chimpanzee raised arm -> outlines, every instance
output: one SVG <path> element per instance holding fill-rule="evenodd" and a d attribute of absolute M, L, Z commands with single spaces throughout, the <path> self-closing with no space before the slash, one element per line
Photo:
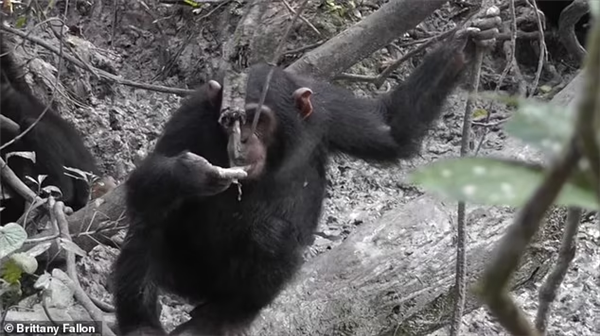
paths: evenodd
<path fill-rule="evenodd" d="M 418 152 L 422 140 L 432 124 L 439 116 L 446 98 L 459 81 L 468 59 L 472 57 L 475 50 L 474 43 L 468 37 L 484 38 L 486 43 L 490 42 L 488 37 L 498 33 L 497 25 L 501 22 L 498 15 L 479 20 L 479 26 L 482 30 L 462 30 L 439 47 L 427 55 L 422 63 L 406 80 L 389 93 L 375 99 L 369 99 L 357 97 L 349 91 L 327 83 L 289 74 L 277 68 L 275 79 L 278 92 L 307 92 L 302 99 L 297 99 L 298 113 L 307 114 L 316 122 L 321 123 L 331 151 L 345 153 L 365 160 L 383 162 L 409 158 Z M 259 83 L 264 80 L 269 67 L 264 65 L 253 68 L 252 87 L 259 87 Z M 269 100 L 266 105 L 273 104 L 273 100 Z"/>

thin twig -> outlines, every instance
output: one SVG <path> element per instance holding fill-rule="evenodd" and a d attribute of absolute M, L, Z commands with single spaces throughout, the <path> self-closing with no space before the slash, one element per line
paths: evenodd
<path fill-rule="evenodd" d="M 309 26 L 316 34 L 320 36 L 322 35 L 318 29 L 311 23 L 305 18 L 303 16 L 299 16 L 299 19 Z M 295 10 L 293 9 L 289 3 L 285 0 L 281 0 L 282 2 L 285 6 L 292 14 L 296 14 Z"/>
<path fill-rule="evenodd" d="M 547 60 L 547 49 L 545 41 L 544 32 L 544 27 L 541 18 L 540 12 L 538 9 L 536 1 L 530 1 L 533 7 L 536 15 L 537 22 L 539 35 L 539 46 L 540 52 L 539 56 L 537 69 L 535 77 L 530 89 L 529 96 L 533 95 L 535 92 L 539 83 L 544 64 Z"/>
<path fill-rule="evenodd" d="M 194 92 L 194 90 L 167 87 L 136 82 L 122 78 L 100 69 L 92 67 L 101 78 L 123 85 L 157 92 L 170 93 L 184 96 Z M 84 63 L 67 54 L 63 55 L 53 46 L 41 39 L 29 36 L 25 33 L 17 29 L 5 25 L 1 25 L 0 28 L 5 31 L 16 35 L 28 40 L 41 46 L 69 61 L 78 67 L 86 70 L 89 68 Z"/>
<path fill-rule="evenodd" d="M 480 295 L 490 310 L 504 328 L 514 335 L 531 336 L 539 336 L 538 332 L 532 326 L 521 310 L 512 299 L 507 291 L 507 285 L 510 278 L 516 269 L 530 241 L 539 229 L 541 221 L 549 206 L 553 203 L 569 176 L 575 169 L 582 155 L 577 146 L 577 140 L 573 139 L 567 147 L 566 151 L 548 171 L 544 180 L 518 214 L 516 219 L 500 242 L 494 253 L 494 259 L 486 268 L 481 279 Z"/>
<path fill-rule="evenodd" d="M 541 334 L 545 334 L 551 305 L 555 298 L 562 282 L 566 275 L 570 265 L 575 256 L 576 250 L 577 234 L 579 230 L 579 226 L 581 221 L 581 216 L 583 211 L 579 208 L 569 208 L 566 220 L 565 230 L 563 236 L 556 264 L 541 287 L 538 294 L 539 302 L 535 324 L 536 328 Z"/>
<path fill-rule="evenodd" d="M 459 336 L 462 323 L 462 319 L 466 297 L 465 293 L 466 287 L 466 206 L 465 202 L 458 202 L 457 227 L 456 265 L 455 288 L 456 293 L 451 326 L 450 327 L 450 336 Z M 474 105 L 475 97 L 478 91 L 480 80 L 481 70 L 484 52 L 485 51 L 479 46 L 476 51 L 475 57 L 471 71 L 471 90 L 465 108 L 463 120 L 461 145 L 460 154 L 462 158 L 468 155 L 470 144 L 471 122 Z"/>
<path fill-rule="evenodd" d="M 295 23 L 300 16 L 308 2 L 308 0 L 304 0 L 300 5 L 293 18 L 289 25 L 288 25 L 284 34 L 274 53 L 273 58 L 270 63 L 271 67 L 268 74 L 264 84 L 262 90 L 261 96 L 255 113 L 252 125 L 252 133 L 254 133 L 256 129 L 262 109 L 269 87 L 272 75 L 279 59 L 282 56 L 285 43 Z"/>
<path fill-rule="evenodd" d="M 509 0 L 509 4 L 511 19 L 512 27 L 511 25 L 510 46 L 510 57 L 507 57 L 507 62 L 494 91 L 495 96 L 497 94 L 505 79 L 514 64 L 516 67 L 516 51 L 517 29 L 517 21 L 515 4 L 515 0 Z M 489 128 L 485 128 L 483 133 L 477 146 L 474 155 L 477 156 L 482 146 L 486 139 L 489 132 Z M 488 106 L 488 112 L 484 123 L 489 123 L 491 116 L 491 111 L 492 105 L 491 102 Z"/>

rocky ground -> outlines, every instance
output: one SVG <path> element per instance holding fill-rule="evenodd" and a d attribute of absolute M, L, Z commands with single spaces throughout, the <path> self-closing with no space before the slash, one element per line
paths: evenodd
<path fill-rule="evenodd" d="M 213 37 L 214 24 L 207 9 L 195 16 L 187 10 L 180 13 L 172 9 L 151 7 L 148 11 L 139 2 L 121 3 L 116 11 L 108 1 L 101 8 L 87 6 L 87 2 L 78 2 L 69 12 L 68 25 L 79 28 L 84 39 L 91 42 L 92 64 L 115 69 L 124 78 L 141 82 L 151 82 L 167 86 L 195 85 L 206 80 L 206 70 L 218 45 Z M 335 247 L 359 225 L 419 194 L 419 190 L 403 182 L 406 172 L 414 167 L 438 158 L 458 155 L 465 93 L 459 90 L 447 104 L 445 114 L 432 131 L 432 137 L 424 143 L 422 156 L 401 166 L 377 167 L 349 158 L 336 158 L 328 172 L 330 185 L 320 228 L 329 238 L 317 237 L 308 259 Z M 98 159 L 102 170 L 121 181 L 153 145 L 170 113 L 178 107 L 180 99 L 174 95 L 110 84 L 90 78 L 90 91 L 77 102 L 65 102 L 62 114 L 75 123 L 85 136 L 86 142 Z M 577 256 L 556 300 L 550 321 L 549 335 L 600 335 L 600 257 L 599 253 L 600 231 L 594 219 L 583 224 L 579 237 Z M 93 296 L 111 302 L 107 291 L 109 268 L 117 250 L 99 245 L 79 263 L 83 284 Z M 501 329 L 482 307 L 464 318 L 464 332 L 470 335 L 502 335 Z M 485 61 L 482 87 L 489 90 L 504 66 L 504 55 L 499 47 Z M 185 312 L 189 307 L 172 298 L 164 297 L 163 322 L 169 329 L 187 318 Z M 442 31 L 452 24 L 446 17 L 458 9 L 448 6 L 422 24 L 414 34 L 424 31 Z M 351 69 L 356 73 L 376 73 L 378 65 L 392 58 L 389 51 L 382 51 Z M 515 293 L 520 303 L 531 317 L 536 315 L 538 283 L 535 288 L 527 288 Z M 357 20 L 355 12 L 354 17 L 341 23 L 320 14 L 315 27 L 330 35 Z M 483 155 L 502 149 L 504 136 L 498 125 L 487 137 L 482 150 Z M 63 78 L 67 90 L 76 92 L 77 76 L 81 71 L 68 67 Z M 359 94 L 370 95 L 376 90 L 368 85 L 345 83 Z M 561 59 L 555 61 L 566 80 L 572 76 L 573 67 Z M 398 72 L 402 78 L 410 72 L 416 62 L 408 61 Z M 516 80 L 509 76 L 503 89 L 514 89 Z M 509 111 L 498 110 L 494 116 L 497 121 L 509 115 Z M 364 5 L 357 10 L 364 17 L 373 9 Z M 524 67 L 522 71 L 528 80 L 536 69 Z M 41 54 L 49 63 L 56 64 L 56 57 Z M 306 37 L 294 39 L 294 45 L 308 42 Z M 440 336 L 448 334 L 447 330 L 440 330 L 433 335 Z M 115 11 L 120 15 L 113 29 Z M 163 41 L 170 47 L 166 55 Z M 481 129 L 475 128 L 476 136 L 482 134 Z M 557 248 L 555 240 L 548 248 Z M 186 48 L 178 49 L 186 41 Z M 370 1 L 375 4 L 383 1 Z"/>

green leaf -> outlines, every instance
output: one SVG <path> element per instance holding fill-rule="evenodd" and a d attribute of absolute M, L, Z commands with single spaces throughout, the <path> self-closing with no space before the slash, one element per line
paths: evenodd
<path fill-rule="evenodd" d="M 486 109 L 478 108 L 473 111 L 473 115 L 472 115 L 474 119 L 479 119 L 485 117 L 489 114 L 487 110 Z"/>
<path fill-rule="evenodd" d="M 2 271 L 2 279 L 3 279 L 10 284 L 14 284 L 18 282 L 21 278 L 21 277 L 23 270 L 19 266 L 13 259 L 9 259 L 6 263 L 3 264 Z"/>
<path fill-rule="evenodd" d="M 549 154 L 554 155 L 558 154 L 569 140 L 573 132 L 574 126 L 573 114 L 564 107 L 558 106 L 553 104 L 537 102 L 532 100 L 521 100 L 518 110 L 509 121 L 505 124 L 504 129 L 507 133 L 513 136 L 537 147 Z"/>
<path fill-rule="evenodd" d="M 29 274 L 33 274 L 37 270 L 38 266 L 37 260 L 33 257 L 25 253 L 16 253 L 11 255 L 9 261 L 13 262 L 23 271 Z"/>
<path fill-rule="evenodd" d="M 16 20 L 15 24 L 15 28 L 22 28 L 26 25 L 27 21 L 27 16 L 25 15 L 23 15 Z"/>
<path fill-rule="evenodd" d="M 551 91 L 552 89 L 552 87 L 548 85 L 543 85 L 539 87 L 539 90 L 543 93 L 547 93 Z"/>
<path fill-rule="evenodd" d="M 21 247 L 27 238 L 27 234 L 25 230 L 19 225 L 15 223 L 9 223 L 0 228 L 0 260 L 4 258 Z"/>
<path fill-rule="evenodd" d="M 477 204 L 518 207 L 523 205 L 530 197 L 546 176 L 543 168 L 515 161 L 489 158 L 468 157 L 470 158 L 457 158 L 441 160 L 421 168 L 411 173 L 410 178 L 413 183 L 418 184 L 429 191 L 450 199 Z M 585 184 L 568 182 L 563 188 L 556 201 L 557 204 L 565 206 L 576 206 L 588 209 L 597 209 L 598 205 L 593 191 Z"/>

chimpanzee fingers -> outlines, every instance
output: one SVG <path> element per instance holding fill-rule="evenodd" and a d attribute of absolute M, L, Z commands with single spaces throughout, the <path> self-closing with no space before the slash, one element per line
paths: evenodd
<path fill-rule="evenodd" d="M 491 28 L 493 29 L 484 30 L 477 33 L 473 36 L 474 41 L 479 41 L 492 40 L 497 38 L 499 34 L 499 29 L 495 28 Z"/>
<path fill-rule="evenodd" d="M 476 33 L 480 31 L 478 28 L 474 27 L 466 27 L 466 28 L 458 30 L 455 34 L 453 39 L 451 40 L 453 45 L 453 49 L 457 50 L 461 50 L 465 48 L 469 39 L 469 37 Z"/>
<path fill-rule="evenodd" d="M 495 29 L 499 28 L 502 23 L 502 19 L 498 16 L 492 16 L 494 17 L 489 17 L 477 19 L 472 23 L 472 27 L 474 27 L 478 28 L 483 31 L 492 29 L 497 28 Z"/>
<path fill-rule="evenodd" d="M 218 169 L 217 170 L 218 177 L 221 179 L 228 180 L 234 180 L 243 179 L 247 177 L 247 173 L 244 169 L 240 167 L 230 168 L 214 167 Z"/>
<path fill-rule="evenodd" d="M 492 48 L 496 43 L 496 39 L 492 39 L 490 40 L 474 41 L 475 45 L 482 48 Z"/>

